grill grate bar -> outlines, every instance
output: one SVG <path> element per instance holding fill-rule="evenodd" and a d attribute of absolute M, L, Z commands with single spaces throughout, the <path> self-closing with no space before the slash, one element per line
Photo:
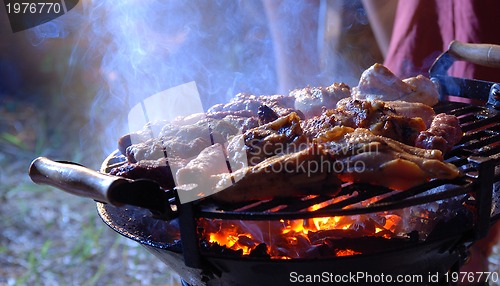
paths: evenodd
<path fill-rule="evenodd" d="M 464 133 L 472 130 L 484 128 L 491 124 L 498 124 L 499 117 L 498 116 L 494 116 L 494 117 L 485 118 L 481 118 L 474 121 L 465 123 L 466 124 L 461 124 L 461 127 Z"/>
<path fill-rule="evenodd" d="M 222 219 L 251 220 L 269 220 L 292 219 L 305 219 L 317 217 L 338 216 L 346 216 L 373 213 L 383 211 L 387 211 L 409 207 L 451 198 L 461 195 L 466 195 L 474 190 L 474 183 L 470 183 L 463 186 L 457 186 L 438 192 L 421 196 L 408 197 L 407 199 L 372 203 L 366 206 L 337 209 L 332 209 L 328 206 L 314 211 L 296 212 L 286 212 L 281 209 L 274 212 L 234 212 L 225 210 L 224 212 L 216 213 L 199 210 L 198 217 Z"/>
<path fill-rule="evenodd" d="M 470 181 L 464 180 L 464 178 L 460 178 L 452 181 L 442 180 L 434 180 L 424 185 L 420 185 L 409 189 L 403 192 L 400 192 L 392 196 L 383 199 L 378 201 L 377 203 L 383 203 L 392 202 L 409 198 L 416 195 L 424 193 L 427 191 L 446 185 L 454 185 L 463 187 L 464 186 L 470 184 Z"/>
<path fill-rule="evenodd" d="M 339 210 L 345 208 L 376 197 L 394 192 L 394 191 L 384 187 L 378 186 L 367 185 L 363 185 L 360 189 L 357 194 L 340 201 L 321 208 L 322 211 Z"/>
<path fill-rule="evenodd" d="M 476 153 L 480 153 L 480 148 L 491 144 L 498 143 L 500 140 L 500 133 L 499 135 L 498 133 L 491 136 L 478 138 L 479 139 L 472 139 L 469 141 L 463 144 L 459 147 L 468 150 L 474 150 L 471 152 Z"/>
<path fill-rule="evenodd" d="M 324 203 L 332 199 L 332 197 L 328 196 L 317 196 L 315 197 L 310 199 L 302 200 L 295 200 L 292 204 L 288 204 L 286 208 L 282 209 L 282 211 L 287 212 L 297 212 L 299 211 L 318 204 Z"/>

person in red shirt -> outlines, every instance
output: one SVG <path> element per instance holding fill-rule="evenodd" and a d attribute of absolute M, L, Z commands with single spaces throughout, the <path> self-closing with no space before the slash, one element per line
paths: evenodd
<path fill-rule="evenodd" d="M 494 0 L 484 0 L 480 1 L 468 0 L 407 0 L 403 1 L 391 0 L 376 1 L 370 0 L 362 0 L 373 30 L 379 45 L 385 56 L 384 63 L 393 73 L 402 78 L 412 77 L 421 74 L 428 76 L 428 71 L 437 56 L 448 49 L 448 46 L 454 39 L 465 43 L 483 43 L 500 45 L 500 31 L 496 14 L 500 9 L 500 1 Z M 470 272 L 481 271 L 488 271 L 488 258 L 492 251 L 492 247 L 498 242 L 500 231 L 500 224 L 496 223 L 490 230 L 488 236 L 472 245 L 470 259 L 461 270 Z M 451 76 L 500 82 L 500 70 L 477 65 L 463 61 L 456 61 L 448 72 Z"/>
<path fill-rule="evenodd" d="M 370 21 L 374 30 L 386 29 L 385 34 L 391 33 L 389 42 L 386 41 L 387 51 L 385 56 L 384 65 L 401 78 L 411 77 L 420 74 L 428 76 L 428 70 L 438 55 L 447 49 L 449 44 L 454 40 L 469 43 L 477 43 L 500 44 L 500 31 L 495 13 L 500 10 L 500 1 L 492 0 L 484 0 L 480 1 L 468 0 L 407 0 L 403 1 L 385 0 L 394 7 L 393 27 L 384 27 L 382 22 Z M 490 81 L 500 82 L 500 70 L 472 64 L 467 62 L 456 62 L 448 72 L 452 75 L 458 77 L 480 79 Z M 379 3 L 371 0 L 363 0 L 368 13 L 384 13 L 380 11 L 374 11 L 374 6 L 369 3 Z M 373 16 L 369 19 L 374 20 Z"/>

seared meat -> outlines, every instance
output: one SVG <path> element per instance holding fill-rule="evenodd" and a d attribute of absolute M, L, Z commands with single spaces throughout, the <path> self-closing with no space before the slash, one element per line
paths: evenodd
<path fill-rule="evenodd" d="M 305 121 L 302 126 L 305 134 L 309 137 L 313 137 L 322 132 L 334 126 L 345 126 L 355 128 L 367 128 L 375 134 L 391 138 L 407 144 L 413 145 L 419 133 L 427 128 L 421 117 L 408 117 L 400 115 L 397 111 L 387 106 L 386 102 L 378 100 L 371 101 L 346 98 L 339 101 L 336 109 L 326 111 L 321 115 Z M 412 112 L 405 112 L 410 115 Z"/>
<path fill-rule="evenodd" d="M 427 128 L 429 128 L 434 117 L 436 115 L 432 107 L 422 103 L 416 102 L 410 102 L 402 101 L 396 100 L 398 101 L 385 101 L 385 107 L 393 111 L 398 115 L 403 116 L 409 118 L 415 118 L 420 117 L 424 122 Z"/>
<path fill-rule="evenodd" d="M 126 163 L 110 170 L 110 174 L 113 175 L 120 176 L 131 179 L 149 179 L 158 182 L 160 186 L 168 190 L 175 187 L 174 179 L 172 175 L 172 170 L 175 170 L 187 164 L 187 160 L 173 157 L 167 158 L 163 158 L 156 160 L 142 160 L 136 163 Z"/>
<path fill-rule="evenodd" d="M 330 130 L 316 140 L 325 145 L 328 150 L 334 150 L 334 159 L 342 161 L 346 167 L 351 162 L 352 168 L 346 168 L 346 172 L 340 172 L 339 177 L 344 181 L 350 181 L 374 184 L 388 187 L 392 189 L 401 190 L 423 183 L 433 178 L 446 179 L 452 179 L 459 175 L 458 169 L 452 164 L 443 162 L 443 157 L 441 152 L 437 150 L 427 150 L 407 145 L 392 139 L 375 135 L 365 128 L 357 128 L 350 132 L 346 132 L 342 137 L 340 132 L 336 130 Z M 357 169 L 355 162 L 360 162 Z M 349 150 L 346 155 L 345 150 Z"/>
<path fill-rule="evenodd" d="M 240 169 L 232 174 L 220 174 L 215 176 L 218 181 L 214 188 L 220 190 L 211 197 L 220 202 L 232 203 L 256 200 L 263 200 L 284 197 L 295 197 L 312 194 L 322 194 L 334 196 L 338 193 L 341 182 L 336 174 L 319 168 L 326 162 L 329 162 L 329 157 L 323 146 L 315 145 L 310 145 L 309 147 L 301 151 L 284 155 L 271 157 L 260 163 L 255 166 Z M 311 170 L 311 166 L 315 166 L 315 170 Z"/>
<path fill-rule="evenodd" d="M 275 120 L 279 117 L 277 113 L 272 110 L 272 109 L 265 105 L 261 105 L 258 109 L 258 115 L 259 125 L 263 125 L 271 122 Z"/>
<path fill-rule="evenodd" d="M 462 136 L 462 131 L 460 127 L 458 119 L 455 116 L 442 113 L 437 115 L 436 115 L 429 129 L 421 132 L 417 138 L 415 144 L 418 147 L 428 149 L 436 149 L 440 150 L 445 153 L 451 150 L 455 144 L 456 144 L 461 140 Z"/>
<path fill-rule="evenodd" d="M 386 101 L 401 100 L 411 102 L 418 102 L 433 106 L 438 102 L 439 97 L 439 93 L 430 79 L 420 75 L 419 76 L 402 80 L 395 75 L 388 69 L 384 66 L 380 64 L 374 64 L 373 66 L 363 72 L 357 87 L 354 87 L 352 95 L 354 99 L 364 99 L 373 100 L 378 99 Z"/>
<path fill-rule="evenodd" d="M 323 110 L 322 114 L 305 120 L 301 122 L 301 126 L 304 134 L 306 137 L 311 139 L 315 137 L 319 134 L 334 127 L 339 125 L 336 116 L 336 110 L 334 109 Z"/>
<path fill-rule="evenodd" d="M 221 118 L 230 114 L 234 115 L 247 117 L 258 116 L 258 110 L 261 105 L 266 105 L 280 116 L 283 116 L 295 111 L 294 108 L 294 104 L 295 98 L 291 96 L 279 95 L 265 95 L 257 96 L 244 93 L 239 93 L 229 103 L 225 104 L 216 104 L 207 111 L 208 116 L 215 118 L 219 114 L 224 114 L 218 118 Z"/>
<path fill-rule="evenodd" d="M 215 176 L 219 178 L 218 185 L 230 186 L 212 196 L 217 200 L 225 202 L 234 202 L 269 199 L 276 197 L 286 197 L 307 194 L 318 194 L 335 195 L 338 186 L 343 182 L 358 182 L 385 186 L 397 190 L 405 189 L 425 182 L 433 178 L 450 179 L 459 176 L 459 171 L 454 165 L 443 162 L 442 153 L 437 150 L 426 150 L 409 146 L 388 138 L 375 135 L 368 130 L 363 128 L 336 127 L 325 132 L 304 150 L 286 155 L 271 157 L 254 166 L 240 169 L 233 174 L 220 174 Z M 233 176 L 239 177 L 239 181 L 231 181 Z"/>
<path fill-rule="evenodd" d="M 191 158 L 196 156 L 205 148 L 215 143 L 219 143 L 224 144 L 232 136 L 240 132 L 236 127 L 224 120 L 216 120 L 208 118 L 204 118 L 193 124 L 184 125 L 166 124 L 159 133 L 159 136 L 151 138 L 139 143 L 133 144 L 126 148 L 125 154 L 129 162 L 133 163 L 143 160 L 154 160 L 165 157 Z M 138 132 L 137 134 L 142 134 L 146 132 Z"/>
<path fill-rule="evenodd" d="M 282 154 L 296 151 L 301 148 L 301 144 L 306 144 L 307 139 L 303 133 L 300 124 L 300 118 L 295 112 L 288 115 L 281 117 L 274 121 L 264 125 L 248 130 L 242 135 L 234 137 L 229 144 L 228 148 L 231 153 L 236 154 L 242 150 L 246 150 L 246 159 L 249 165 L 255 165 L 265 159 L 278 154 Z M 240 162 L 245 165 L 244 159 L 241 157 L 233 161 Z M 243 147 L 239 144 L 234 142 L 244 142 L 245 146 Z M 242 141 L 240 136 L 243 136 Z"/>
<path fill-rule="evenodd" d="M 349 86 L 343 83 L 335 83 L 326 87 L 308 87 L 301 89 L 297 89 L 290 92 L 290 95 L 295 98 L 295 109 L 300 110 L 304 113 L 305 118 L 310 118 L 321 115 L 324 109 L 333 109 L 339 100 L 343 98 L 350 97 L 351 95 Z"/>

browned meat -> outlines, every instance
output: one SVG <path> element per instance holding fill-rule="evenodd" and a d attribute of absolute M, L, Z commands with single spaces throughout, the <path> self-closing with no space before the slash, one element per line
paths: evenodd
<path fill-rule="evenodd" d="M 287 197 L 308 194 L 314 194 L 335 195 L 338 187 L 343 182 L 359 182 L 385 186 L 397 190 L 402 190 L 428 181 L 435 178 L 448 179 L 454 178 L 459 175 L 458 169 L 453 165 L 443 161 L 442 153 L 437 150 L 426 150 L 409 146 L 388 138 L 375 135 L 368 130 L 363 128 L 335 127 L 318 138 L 304 150 L 280 156 L 274 156 L 267 159 L 254 166 L 240 169 L 233 174 L 220 174 L 215 176 L 219 178 L 217 185 L 229 186 L 213 196 L 217 200 L 230 203 L 251 200 L 260 200 L 278 197 Z M 237 182 L 230 181 L 234 177 L 240 178 Z"/>
<path fill-rule="evenodd" d="M 405 117 L 412 118 L 420 117 L 424 122 L 427 128 L 429 128 L 434 117 L 436 115 L 433 108 L 425 104 L 416 102 L 396 101 L 385 101 L 385 105 L 388 109 L 392 110 L 397 114 Z"/>
<path fill-rule="evenodd" d="M 301 89 L 297 89 L 290 92 L 290 95 L 295 98 L 295 109 L 300 110 L 304 113 L 305 118 L 310 118 L 321 115 L 324 109 L 334 109 L 337 103 L 340 99 L 350 97 L 351 95 L 349 86 L 343 83 L 335 83 L 326 87 L 308 87 Z"/>
<path fill-rule="evenodd" d="M 244 93 L 239 93 L 229 103 L 225 104 L 219 104 L 215 105 L 208 110 L 207 113 L 209 117 L 214 117 L 218 114 L 223 114 L 226 116 L 231 114 L 233 115 L 249 117 L 253 116 L 258 117 L 258 110 L 261 105 L 266 105 L 280 116 L 283 116 L 295 111 L 294 106 L 295 98 L 291 96 L 279 95 L 265 95 L 257 96 Z"/>
<path fill-rule="evenodd" d="M 143 160 L 154 160 L 165 157 L 191 158 L 198 155 L 205 148 L 215 143 L 219 143 L 224 144 L 232 136 L 240 132 L 236 127 L 224 120 L 215 120 L 208 118 L 203 118 L 193 124 L 182 125 L 170 124 L 166 124 L 159 133 L 159 137 L 149 138 L 144 141 L 133 144 L 126 148 L 125 154 L 129 162 L 134 163 Z M 146 132 L 138 132 L 137 134 L 148 133 Z"/>
<path fill-rule="evenodd" d="M 308 194 L 335 195 L 341 184 L 347 182 L 359 182 L 385 186 L 397 190 L 409 188 L 435 178 L 449 179 L 459 175 L 458 169 L 453 165 L 443 162 L 443 154 L 461 139 L 461 133 L 456 116 L 436 115 L 431 107 L 425 104 L 398 100 L 421 101 L 430 105 L 435 103 L 437 93 L 429 80 L 422 77 L 401 80 L 381 65 L 375 65 L 364 73 L 352 95 L 348 86 L 344 84 L 336 84 L 326 87 L 309 87 L 292 91 L 289 95 L 274 95 L 258 96 L 240 93 L 227 104 L 214 105 L 207 113 L 183 117 L 169 123 L 165 122 L 150 124 L 142 130 L 123 137 L 119 141 L 119 149 L 127 156 L 128 162 L 122 166 L 111 170 L 113 174 L 135 179 L 146 178 L 157 180 L 165 188 L 172 188 L 175 182 L 184 193 L 189 192 L 196 198 L 211 194 L 219 201 L 234 202 L 298 196 Z"/>
<path fill-rule="evenodd" d="M 413 145 L 419 133 L 427 128 L 421 117 L 408 117 L 398 114 L 395 110 L 391 108 L 383 101 L 355 100 L 348 98 L 339 101 L 336 109 L 332 110 L 327 110 L 321 115 L 305 121 L 302 126 L 305 134 L 310 138 L 314 137 L 334 126 L 345 126 L 355 128 L 366 128 L 375 134 L 394 139 L 407 144 Z"/>
<path fill-rule="evenodd" d="M 430 79 L 420 75 L 416 77 L 410 78 L 403 80 L 394 75 L 388 68 L 380 64 L 375 64 L 363 72 L 360 78 L 359 85 L 353 88 L 353 98 L 358 99 L 364 99 L 373 100 L 377 99 L 386 101 L 401 100 L 411 102 L 418 102 L 433 106 L 438 102 L 439 97 L 439 93 Z"/>
<path fill-rule="evenodd" d="M 277 113 L 272 110 L 272 109 L 265 105 L 261 105 L 258 109 L 258 115 L 259 125 L 263 125 L 271 122 L 275 120 L 279 117 Z"/>
<path fill-rule="evenodd" d="M 316 137 L 320 133 L 339 125 L 339 124 L 335 116 L 336 112 L 334 109 L 323 110 L 322 114 L 305 120 L 301 122 L 301 126 L 304 134 L 306 137 L 311 139 Z"/>
<path fill-rule="evenodd" d="M 304 135 L 301 128 L 299 116 L 295 113 L 291 113 L 267 124 L 248 130 L 242 135 L 244 139 L 241 141 L 241 137 L 237 136 L 230 141 L 228 149 L 232 153 L 236 153 L 240 150 L 246 150 L 246 155 L 248 163 L 242 161 L 241 164 L 255 165 L 265 159 L 278 154 L 282 154 L 296 151 L 301 148 L 301 144 L 306 144 L 307 139 Z M 243 148 L 234 142 L 244 142 L 245 146 Z M 237 159 L 238 162 L 244 159 Z"/>
<path fill-rule="evenodd" d="M 187 164 L 187 161 L 182 159 L 172 157 L 170 158 L 163 158 L 156 160 L 143 160 L 136 163 L 126 163 L 110 170 L 110 174 L 131 179 L 149 179 L 157 182 L 164 188 L 168 190 L 175 187 L 174 179 L 172 175 L 172 169 L 177 169 L 186 164 Z"/>
<path fill-rule="evenodd" d="M 311 145 L 306 149 L 301 151 L 280 156 L 273 156 L 254 166 L 240 169 L 232 174 L 220 174 L 215 176 L 218 180 L 215 186 L 225 186 L 212 196 L 216 201 L 228 203 L 242 202 L 256 200 L 263 200 L 284 197 L 295 197 L 312 194 L 337 195 L 341 182 L 336 173 L 318 169 L 321 165 L 329 160 L 328 154 L 323 147 L 316 145 Z M 313 165 L 317 167 L 313 172 L 310 168 Z"/>
<path fill-rule="evenodd" d="M 455 144 L 457 144 L 461 139 L 463 134 L 458 120 L 455 116 L 442 113 L 437 115 L 436 115 L 429 129 L 421 132 L 417 138 L 415 144 L 418 147 L 428 149 L 436 149 L 440 150 L 445 153 L 451 150 Z"/>

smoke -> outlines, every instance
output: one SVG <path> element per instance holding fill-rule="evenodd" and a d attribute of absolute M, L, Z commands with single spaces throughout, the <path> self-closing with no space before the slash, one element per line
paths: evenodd
<path fill-rule="evenodd" d="M 89 144 L 98 144 L 106 154 L 116 149 L 116 141 L 120 136 L 129 132 L 127 115 L 131 108 L 151 96 L 171 88 L 190 82 L 195 82 L 204 110 L 216 103 L 226 102 L 237 93 L 270 94 L 288 91 L 280 89 L 277 69 L 282 72 L 293 68 L 293 74 L 297 81 L 294 87 L 302 87 L 308 84 L 326 86 L 334 82 L 352 78 L 352 70 L 361 71 L 357 64 L 355 69 L 339 60 L 334 63 L 319 58 L 325 56 L 318 53 L 318 27 L 311 24 L 319 12 L 311 12 L 315 6 L 308 2 L 285 1 L 284 6 L 277 8 L 280 25 L 276 26 L 266 10 L 265 1 L 244 1 L 222 0 L 211 1 L 195 0 L 190 1 L 176 0 L 124 0 L 108 1 L 89 0 L 81 2 L 82 9 L 76 17 L 80 17 L 80 34 L 69 61 L 70 65 L 83 70 L 95 83 L 96 91 L 90 107 L 89 122 L 81 132 L 81 143 L 83 148 Z M 326 64 L 327 69 L 316 68 L 309 69 L 291 54 L 289 64 L 279 67 L 276 32 L 288 39 L 296 38 L 296 45 L 285 47 L 286 53 L 295 52 L 303 58 L 312 59 L 316 65 Z M 328 57 L 339 58 L 337 53 L 330 53 Z M 344 25 L 339 29 L 352 29 L 351 25 Z M 341 17 L 340 11 L 332 17 Z"/>
<path fill-rule="evenodd" d="M 56 19 L 51 21 L 50 21 L 36 27 L 32 28 L 31 33 L 29 39 L 33 46 L 38 46 L 43 43 L 48 39 L 64 38 L 68 36 L 69 32 L 65 24 L 61 19 Z"/>
<path fill-rule="evenodd" d="M 87 19 L 70 61 L 73 65 L 84 65 L 85 69 L 94 75 L 99 84 L 99 88 L 90 108 L 90 122 L 82 132 L 83 145 L 103 139 L 99 144 L 105 152 L 110 152 L 116 148 L 115 143 L 119 137 L 127 132 L 127 114 L 131 108 L 148 97 L 173 87 L 194 81 L 199 91 L 202 103 L 205 109 L 216 103 L 227 101 L 238 92 L 249 92 L 259 94 L 275 92 L 276 80 L 273 64 L 272 42 L 267 32 L 266 19 L 259 14 L 259 1 L 252 5 L 236 1 L 187 1 L 175 0 L 163 1 L 149 0 L 145 1 L 127 0 L 118 1 L 83 1 L 83 18 Z M 96 138 L 99 133 L 101 138 Z"/>

